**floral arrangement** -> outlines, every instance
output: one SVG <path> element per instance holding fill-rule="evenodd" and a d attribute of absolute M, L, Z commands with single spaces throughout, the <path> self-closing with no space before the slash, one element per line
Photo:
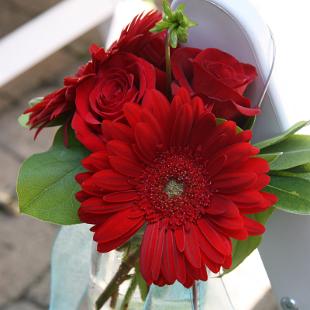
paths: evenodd
<path fill-rule="evenodd" d="M 123 253 L 123 260 L 119 270 L 96 303 L 98 310 L 116 293 L 119 285 L 131 275 L 132 282 L 139 278 L 138 284 L 144 299 L 150 285 L 170 285 L 177 281 L 187 288 L 194 287 L 197 280 L 208 281 L 208 271 L 218 273 L 222 270 L 226 273 L 238 266 L 259 244 L 265 229 L 264 225 L 276 207 L 289 212 L 306 214 L 310 212 L 309 182 L 310 178 L 310 137 L 294 134 L 308 122 L 300 122 L 281 135 L 255 144 L 251 143 L 253 125 L 261 107 L 253 107 L 244 92 L 257 78 L 256 68 L 252 65 L 239 62 L 234 56 L 214 48 L 200 49 L 182 46 L 187 40 L 189 28 L 196 25 L 185 14 L 182 4 L 174 12 L 164 0 L 163 12 L 153 11 L 139 15 L 123 30 L 118 40 L 107 50 L 95 45 L 90 46 L 91 61 L 80 67 L 75 75 L 64 78 L 64 87 L 44 97 L 32 100 L 29 107 L 20 118 L 22 125 L 36 130 L 35 137 L 46 127 L 60 126 L 50 150 L 44 153 L 33 155 L 23 163 L 18 179 L 17 190 L 21 212 L 49 222 L 65 225 L 89 223 L 99 252 L 105 253 L 115 249 Z"/>

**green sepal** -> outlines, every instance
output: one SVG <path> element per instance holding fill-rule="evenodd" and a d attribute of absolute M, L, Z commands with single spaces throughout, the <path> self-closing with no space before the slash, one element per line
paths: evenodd
<path fill-rule="evenodd" d="M 75 175 L 83 171 L 81 164 L 81 159 L 85 158 L 89 153 L 76 139 L 72 130 L 69 131 L 69 138 L 68 147 L 64 146 L 64 129 L 60 128 L 55 137 L 54 142 L 49 151 L 40 154 L 36 154 L 27 159 L 22 165 L 20 169 L 17 184 L 17 190 L 20 212 L 48 222 L 64 225 L 76 224 L 80 222 L 78 215 L 79 204 L 75 197 L 75 193 L 79 190 L 79 186 L 75 179 Z"/>
<path fill-rule="evenodd" d="M 29 118 L 29 114 L 23 114 L 18 117 L 18 122 L 20 126 L 26 128 L 30 128 L 30 126 L 28 124 Z"/>
<path fill-rule="evenodd" d="M 31 108 L 32 107 L 41 102 L 43 102 L 41 101 L 45 98 L 43 97 L 38 97 L 31 99 L 28 103 L 28 104 Z"/>
<path fill-rule="evenodd" d="M 20 125 L 21 126 L 25 128 L 29 128 L 29 125 L 26 124 L 28 123 L 30 114 L 23 114 L 18 117 L 18 122 Z M 28 103 L 29 107 L 32 107 L 41 102 L 45 98 L 43 97 L 38 97 L 31 99 Z"/>
<path fill-rule="evenodd" d="M 188 39 L 188 29 L 197 25 L 194 21 L 190 20 L 186 15 L 184 11 L 185 9 L 185 4 L 180 4 L 175 11 L 172 10 L 168 1 L 164 0 L 163 3 L 163 16 L 162 20 L 157 23 L 150 31 L 153 32 L 161 32 L 167 29 L 167 34 L 169 37 L 169 43 L 172 48 L 176 48 L 179 43 L 186 43 Z"/>

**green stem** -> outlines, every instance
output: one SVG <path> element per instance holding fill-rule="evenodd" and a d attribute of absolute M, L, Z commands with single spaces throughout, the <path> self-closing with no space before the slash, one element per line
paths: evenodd
<path fill-rule="evenodd" d="M 117 290 L 112 294 L 110 304 L 111 309 L 115 309 L 116 307 L 119 294 L 119 290 L 117 287 Z"/>
<path fill-rule="evenodd" d="M 120 310 L 127 310 L 129 306 L 130 301 L 133 295 L 135 290 L 137 287 L 138 282 L 137 281 L 137 276 L 135 275 L 132 279 L 129 287 L 128 288 L 123 301 L 121 305 Z"/>
<path fill-rule="evenodd" d="M 121 284 L 126 280 L 128 279 L 128 275 L 130 271 L 134 266 L 139 257 L 139 249 L 138 249 L 127 257 L 128 258 L 124 259 L 115 275 L 102 293 L 99 297 L 96 302 L 96 309 L 99 310 L 107 301 L 118 289 Z"/>
<path fill-rule="evenodd" d="M 165 47 L 165 56 L 166 68 L 167 86 L 167 93 L 170 98 L 171 95 L 171 88 L 172 78 L 171 61 L 170 36 L 170 31 L 168 30 L 166 34 Z"/>

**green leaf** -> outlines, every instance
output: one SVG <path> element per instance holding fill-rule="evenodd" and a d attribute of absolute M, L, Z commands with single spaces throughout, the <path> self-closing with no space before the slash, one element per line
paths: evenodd
<path fill-rule="evenodd" d="M 264 189 L 268 192 L 275 194 L 279 199 L 276 205 L 276 207 L 284 211 L 296 214 L 310 215 L 310 172 L 298 173 L 290 171 L 271 171 L 271 180 L 269 185 Z"/>
<path fill-rule="evenodd" d="M 233 239 L 232 242 L 233 246 L 232 261 L 232 267 L 229 269 L 224 271 L 224 275 L 230 272 L 240 265 L 254 250 L 258 247 L 262 240 L 262 236 L 256 236 L 254 237 L 249 237 L 248 239 L 244 240 L 237 240 Z M 249 216 L 248 216 L 264 225 L 265 225 L 269 217 L 270 217 L 274 210 L 274 208 L 270 208 L 264 212 L 257 214 Z"/>
<path fill-rule="evenodd" d="M 29 114 L 23 114 L 18 117 L 18 122 L 20 125 L 21 126 L 25 128 L 29 128 L 29 126 L 27 124 L 29 120 Z"/>
<path fill-rule="evenodd" d="M 163 0 L 162 4 L 164 13 L 167 17 L 172 17 L 172 12 L 169 2 L 167 0 Z"/>
<path fill-rule="evenodd" d="M 308 164 L 301 165 L 293 168 L 288 171 L 299 173 L 301 173 L 310 172 L 310 163 L 306 163 Z"/>
<path fill-rule="evenodd" d="M 165 30 L 168 30 L 169 41 L 172 48 L 176 48 L 179 42 L 186 43 L 188 39 L 188 34 L 189 28 L 193 27 L 198 24 L 192 21 L 186 16 L 184 12 L 185 8 L 185 4 L 180 4 L 175 11 L 172 10 L 168 1 L 164 0 L 163 3 L 163 18 L 158 22 L 156 24 L 150 31 L 153 32 L 161 32 Z"/>
<path fill-rule="evenodd" d="M 277 153 L 262 154 L 258 154 L 256 157 L 262 158 L 264 159 L 270 164 L 275 161 L 281 156 L 283 155 L 283 152 L 279 152 Z"/>
<path fill-rule="evenodd" d="M 137 281 L 141 297 L 142 300 L 145 301 L 148 294 L 149 288 L 147 284 L 142 276 L 139 268 L 139 264 L 137 264 L 135 268 L 135 274 Z"/>
<path fill-rule="evenodd" d="M 293 134 L 309 124 L 310 122 L 308 121 L 300 121 L 294 125 L 282 134 L 278 136 L 256 143 L 255 146 L 262 150 L 263 149 L 267 147 L 271 146 L 285 140 L 286 139 Z"/>
<path fill-rule="evenodd" d="M 289 137 L 283 141 L 268 147 L 264 148 L 261 154 L 263 155 L 282 152 L 283 154 L 276 159 L 276 160 L 271 163 L 270 168 L 272 170 L 284 170 L 309 163 L 310 161 L 310 136 L 304 135 L 296 135 L 296 134 Z"/>
<path fill-rule="evenodd" d="M 20 169 L 17 185 L 17 191 L 20 211 L 24 213 L 45 221 L 65 225 L 80 223 L 77 212 L 79 205 L 75 198 L 75 193 L 79 190 L 79 186 L 75 180 L 75 175 L 83 170 L 80 161 L 88 155 L 88 151 L 76 141 L 71 131 L 70 132 L 68 148 L 64 146 L 63 130 L 61 127 L 56 135 L 53 145 L 50 150 L 44 153 L 33 155 L 23 163 Z"/>

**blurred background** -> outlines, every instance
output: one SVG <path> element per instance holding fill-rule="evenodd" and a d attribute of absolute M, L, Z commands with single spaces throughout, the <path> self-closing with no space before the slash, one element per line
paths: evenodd
<path fill-rule="evenodd" d="M 95 21 L 86 22 L 87 18 L 79 20 L 76 28 L 71 31 L 57 29 L 59 35 L 49 42 L 52 46 L 40 41 L 33 42 L 31 54 L 20 46 L 14 44 L 22 36 L 27 40 L 33 40 L 26 35 L 30 33 L 31 27 L 46 27 L 45 21 L 53 16 L 57 9 L 62 12 L 61 18 L 77 13 L 81 19 L 81 10 L 88 17 L 86 7 L 92 4 L 98 6 L 99 1 L 68 0 L 64 1 L 56 0 L 0 0 L 0 62 L 5 68 L 1 71 L 0 65 L 0 310 L 32 310 L 47 309 L 49 301 L 50 257 L 53 241 L 56 235 L 58 227 L 19 214 L 15 190 L 15 184 L 19 166 L 23 160 L 34 153 L 41 152 L 49 148 L 54 133 L 53 129 L 44 130 L 34 143 L 33 138 L 33 133 L 19 126 L 16 119 L 25 109 L 29 100 L 35 97 L 43 96 L 62 86 L 63 78 L 74 73 L 78 67 L 89 59 L 88 48 L 90 44 L 95 43 L 102 46 L 110 24 L 114 0 L 110 0 L 111 6 L 111 14 L 102 15 L 98 13 L 95 18 L 105 20 L 102 25 Z M 269 281 L 264 278 L 265 283 L 264 290 L 258 294 L 260 298 L 255 301 L 251 308 L 257 310 L 272 310 L 277 309 L 275 300 L 272 294 Z M 1 52 L 11 51 L 16 56 L 13 62 L 5 63 L 6 55 Z M 274 16 L 263 4 L 262 8 L 270 23 Z M 57 28 L 57 19 L 55 23 L 48 26 Z M 249 310 L 250 308 L 238 308 L 235 310 Z M 78 8 L 77 2 L 81 3 L 82 7 Z M 158 0 L 157 5 L 162 1 Z M 295 117 L 300 119 L 299 115 Z"/>

